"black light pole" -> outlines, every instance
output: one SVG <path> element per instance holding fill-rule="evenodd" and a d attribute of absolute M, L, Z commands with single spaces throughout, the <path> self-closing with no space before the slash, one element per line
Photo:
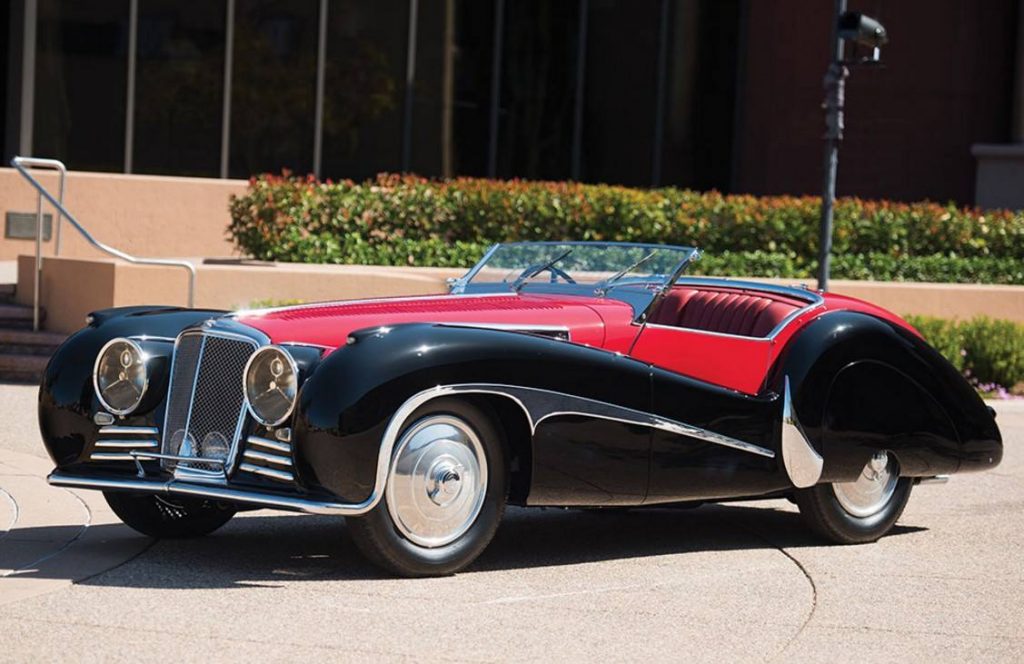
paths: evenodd
<path fill-rule="evenodd" d="M 824 178 L 820 219 L 818 269 L 818 289 L 824 291 L 828 290 L 832 243 L 834 208 L 838 163 L 838 149 L 843 130 L 843 109 L 845 93 L 845 81 L 849 71 L 843 61 L 843 42 L 839 35 L 839 17 L 845 13 L 847 8 L 847 0 L 835 0 L 835 19 L 832 26 L 830 50 L 830 62 L 824 79 L 825 97 L 824 105 L 826 126 L 824 160 Z"/>
<path fill-rule="evenodd" d="M 824 160 L 824 178 L 820 222 L 818 277 L 818 289 L 824 291 L 828 290 L 832 244 L 834 208 L 838 162 L 838 148 L 843 136 L 844 122 L 845 82 L 849 72 L 848 65 L 874 63 L 878 62 L 880 55 L 880 47 L 888 41 L 885 28 L 873 18 L 854 12 L 847 12 L 847 0 L 835 0 L 835 19 L 832 27 L 830 51 L 831 60 L 824 79 L 825 97 L 824 108 L 826 126 Z M 869 56 L 857 58 L 856 50 L 858 44 L 872 49 Z M 847 57 L 845 51 L 847 42 L 853 42 L 853 57 Z"/>

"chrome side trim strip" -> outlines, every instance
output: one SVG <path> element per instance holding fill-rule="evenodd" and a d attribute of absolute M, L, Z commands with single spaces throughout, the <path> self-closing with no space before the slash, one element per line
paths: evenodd
<path fill-rule="evenodd" d="M 480 322 L 481 323 L 467 322 L 443 322 L 436 325 L 443 327 L 453 327 L 483 329 L 502 331 L 519 332 L 539 334 L 550 333 L 557 336 L 552 337 L 560 340 L 571 341 L 571 333 L 569 328 L 565 326 L 550 325 L 512 324 Z"/>
<path fill-rule="evenodd" d="M 153 439 L 145 440 L 119 440 L 99 439 L 94 443 L 94 447 L 99 448 L 145 449 L 151 449 L 159 447 L 159 442 Z"/>
<path fill-rule="evenodd" d="M 246 439 L 247 444 L 254 445 L 275 451 L 287 454 L 291 453 L 292 449 L 290 444 L 256 436 L 248 436 Z"/>
<path fill-rule="evenodd" d="M 154 436 L 159 434 L 159 429 L 155 427 L 113 426 L 104 426 L 99 429 L 99 435 L 149 435 Z"/>
<path fill-rule="evenodd" d="M 821 303 L 825 298 L 818 292 L 798 287 L 739 279 L 734 279 L 718 277 L 705 277 L 689 276 L 678 279 L 675 285 L 683 284 L 704 285 L 715 287 L 736 288 L 751 290 L 760 290 L 802 299 L 812 303 Z"/>
<path fill-rule="evenodd" d="M 792 483 L 798 488 L 806 488 L 815 485 L 820 479 L 823 466 L 823 458 L 810 443 L 798 421 L 792 402 L 789 377 L 784 376 L 781 446 L 783 464 Z"/>
<path fill-rule="evenodd" d="M 266 453 L 254 450 L 244 450 L 243 457 L 245 458 L 281 466 L 292 467 L 292 461 L 289 457 Z M 243 464 L 247 466 L 252 464 Z"/>
<path fill-rule="evenodd" d="M 948 475 L 937 475 L 935 476 L 919 478 L 916 483 L 922 485 L 927 484 L 945 484 L 949 482 L 950 476 Z"/>
<path fill-rule="evenodd" d="M 293 474 L 289 472 L 272 469 L 242 462 L 239 466 L 239 470 L 242 471 L 268 477 L 278 480 L 290 482 L 294 480 Z"/>

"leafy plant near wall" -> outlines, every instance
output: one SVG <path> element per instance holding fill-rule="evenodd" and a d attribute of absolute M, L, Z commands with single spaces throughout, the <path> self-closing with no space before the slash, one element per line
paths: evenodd
<path fill-rule="evenodd" d="M 1024 395 L 1024 325 L 1006 320 L 994 320 L 983 316 L 965 321 L 956 321 L 920 316 L 905 317 L 923 336 L 982 392 L 994 396 L 1005 396 L 1009 394 Z"/>
<path fill-rule="evenodd" d="M 820 199 L 810 197 L 726 195 L 668 188 L 649 190 L 565 182 L 498 181 L 463 178 L 438 182 L 413 176 L 383 175 L 369 182 L 324 182 L 286 175 L 253 177 L 246 195 L 232 198 L 229 232 L 240 249 L 259 259 L 306 262 L 452 266 L 470 266 L 494 241 L 566 239 L 657 242 L 698 246 L 707 253 L 695 270 L 707 274 L 809 278 L 814 272 Z M 979 211 L 925 202 L 908 204 L 843 198 L 836 206 L 833 274 L 836 278 L 1024 284 L 1024 213 Z"/>

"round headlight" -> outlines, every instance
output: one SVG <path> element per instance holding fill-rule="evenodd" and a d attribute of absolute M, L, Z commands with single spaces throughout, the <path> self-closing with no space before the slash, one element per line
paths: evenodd
<path fill-rule="evenodd" d="M 95 391 L 101 403 L 109 412 L 119 415 L 127 415 L 136 409 L 142 400 L 148 386 L 148 373 L 146 363 L 146 355 L 138 344 L 131 340 L 123 338 L 116 338 L 104 345 L 96 359 L 93 376 Z"/>
<path fill-rule="evenodd" d="M 249 411 L 257 421 L 266 426 L 275 426 L 282 423 L 291 415 L 296 399 L 298 388 L 298 369 L 290 354 L 277 346 L 266 346 L 255 352 L 249 360 L 245 372 L 245 393 Z"/>

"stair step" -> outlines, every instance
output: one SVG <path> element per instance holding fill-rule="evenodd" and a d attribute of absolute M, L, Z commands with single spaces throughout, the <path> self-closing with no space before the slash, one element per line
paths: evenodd
<path fill-rule="evenodd" d="M 13 329 L 0 327 L 0 352 L 5 352 L 12 355 L 16 351 L 9 349 L 14 346 L 30 346 L 38 348 L 47 349 L 51 352 L 67 339 L 69 335 L 56 332 L 34 332 L 30 330 Z"/>
<path fill-rule="evenodd" d="M 0 380 L 7 382 L 18 382 L 39 383 L 50 357 L 26 354 L 0 354 Z"/>
<path fill-rule="evenodd" d="M 33 307 L 6 303 L 0 303 L 0 327 L 21 329 L 32 326 L 33 318 Z M 45 319 L 45 311 L 42 307 L 40 310 L 40 322 L 42 323 Z"/>

